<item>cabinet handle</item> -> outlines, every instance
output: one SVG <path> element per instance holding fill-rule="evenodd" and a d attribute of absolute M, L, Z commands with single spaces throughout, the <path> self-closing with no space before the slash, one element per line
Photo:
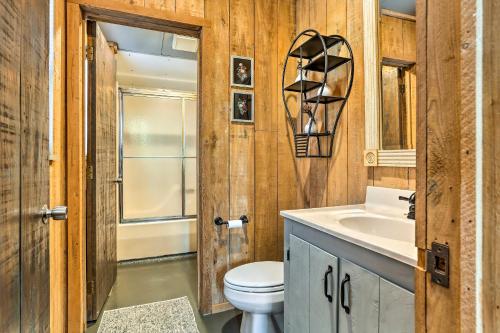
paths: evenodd
<path fill-rule="evenodd" d="M 333 292 L 332 295 L 330 295 L 328 293 L 328 275 L 331 274 L 333 279 L 333 273 L 332 275 L 333 269 L 331 265 L 329 265 L 327 270 L 324 275 L 324 294 L 330 303 L 332 303 L 333 299 Z"/>
<path fill-rule="evenodd" d="M 346 307 L 345 302 L 345 284 L 349 282 L 350 282 L 350 275 L 349 274 L 345 274 L 345 278 L 342 280 L 341 287 L 341 305 L 347 314 L 350 314 L 350 308 L 348 304 Z M 350 287 L 350 283 L 349 284 L 349 289 Z"/>

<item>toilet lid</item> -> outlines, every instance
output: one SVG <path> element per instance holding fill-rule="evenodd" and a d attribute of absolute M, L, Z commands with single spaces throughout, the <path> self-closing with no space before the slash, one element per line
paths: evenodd
<path fill-rule="evenodd" d="M 259 289 L 261 288 L 267 291 L 275 291 L 283 289 L 284 273 L 284 269 L 283 262 L 267 261 L 260 262 L 256 262 L 250 263 L 234 268 L 227 272 L 224 279 L 227 285 L 236 289 L 241 289 L 239 287 L 250 290 Z"/>

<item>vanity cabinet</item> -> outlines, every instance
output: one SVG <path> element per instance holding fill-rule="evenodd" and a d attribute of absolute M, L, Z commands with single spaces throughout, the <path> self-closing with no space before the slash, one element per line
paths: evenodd
<path fill-rule="evenodd" d="M 338 303 L 336 294 L 338 281 L 338 258 L 318 248 L 299 238 L 292 235 L 290 238 L 290 247 L 289 251 L 290 265 L 289 263 L 290 271 L 287 288 L 288 297 L 287 316 L 289 323 L 287 332 L 302 333 L 306 332 L 325 333 L 336 332 L 337 308 Z"/>
<path fill-rule="evenodd" d="M 292 333 L 309 332 L 310 311 L 309 274 L 310 259 L 309 254 L 309 244 L 301 239 L 290 235 L 290 246 L 288 254 L 289 260 L 289 269 L 290 273 L 288 278 L 288 282 L 285 288 L 288 297 L 287 304 L 288 332 Z"/>
<path fill-rule="evenodd" d="M 380 278 L 376 274 L 372 273 L 365 269 L 346 260 L 340 259 L 339 291 L 340 295 L 339 300 L 340 305 L 339 314 L 339 320 L 338 333 L 365 333 L 378 332 L 379 308 L 379 288 Z"/>
<path fill-rule="evenodd" d="M 400 332 L 398 333 L 414 332 L 414 327 L 415 323 L 414 316 L 414 301 L 415 297 L 414 294 L 384 279 L 380 279 L 380 302 L 379 325 L 379 332 Z M 398 328 L 397 330 L 393 330 L 392 328 Z"/>
<path fill-rule="evenodd" d="M 342 257 L 343 251 L 336 252 L 330 250 L 326 251 L 315 244 L 291 233 L 289 224 L 285 241 L 285 248 L 287 255 L 285 263 L 285 331 L 291 333 L 320 333 L 324 332 L 355 333 L 386 333 L 410 333 L 414 331 L 414 294 L 410 291 L 395 284 L 382 277 L 380 272 L 374 272 L 364 268 Z"/>

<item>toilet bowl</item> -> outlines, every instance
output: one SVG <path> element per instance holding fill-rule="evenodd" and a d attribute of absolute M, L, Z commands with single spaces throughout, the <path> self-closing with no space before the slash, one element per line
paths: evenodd
<path fill-rule="evenodd" d="M 279 333 L 283 332 L 283 311 L 284 305 L 283 262 L 263 261 L 246 264 L 232 269 L 225 274 L 224 281 L 224 294 L 226 298 L 234 307 L 243 311 L 243 317 L 240 330 L 241 333 Z"/>

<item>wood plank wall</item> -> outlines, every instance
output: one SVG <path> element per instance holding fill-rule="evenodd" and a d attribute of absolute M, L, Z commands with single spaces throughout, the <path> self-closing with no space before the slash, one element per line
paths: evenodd
<path fill-rule="evenodd" d="M 203 121 L 200 125 L 200 171 L 201 205 L 203 229 L 199 244 L 204 247 L 204 256 L 201 260 L 201 288 L 209 292 L 200 298 L 201 311 L 206 313 L 227 308 L 223 295 L 223 276 L 228 269 L 252 260 L 281 260 L 283 255 L 282 240 L 282 220 L 279 216 L 279 209 L 299 208 L 294 190 L 294 163 L 289 136 L 280 135 L 288 131 L 281 102 L 281 68 L 284 57 L 295 34 L 295 0 L 238 0 L 207 1 L 199 0 L 120 0 L 127 5 L 171 11 L 181 14 L 206 18 L 210 23 L 210 28 L 203 32 L 202 37 L 210 42 L 202 43 L 201 52 L 203 71 L 202 91 L 208 98 L 202 98 Z M 230 93 L 229 65 L 231 55 L 253 56 L 255 63 L 255 124 L 245 125 L 230 122 Z M 251 221 L 243 230 L 230 230 L 214 226 L 212 221 L 215 216 L 234 219 L 245 213 Z M 278 149 L 278 140 L 288 143 Z M 278 165 L 287 172 L 281 174 L 278 170 Z"/>
<path fill-rule="evenodd" d="M 298 206 L 312 207 L 359 203 L 363 202 L 367 185 L 380 186 L 415 190 L 415 168 L 380 167 L 370 168 L 364 167 L 362 158 L 364 146 L 364 99 L 363 76 L 363 37 L 362 14 L 362 0 L 297 0 L 296 24 L 298 32 L 310 27 L 314 28 L 325 34 L 339 34 L 346 37 L 353 49 L 355 61 L 355 72 L 353 89 L 348 103 L 341 118 L 334 148 L 334 156 L 328 160 L 302 160 L 296 161 L 294 170 L 286 177 L 295 177 L 299 182 L 296 189 Z M 344 83 L 343 78 L 345 74 L 337 72 L 338 76 L 329 78 L 329 84 L 335 90 L 341 89 L 340 85 Z M 288 188 L 293 186 L 292 178 Z M 284 171 L 280 168 L 280 175 Z"/>
<path fill-rule="evenodd" d="M 198 244 L 203 247 L 203 257 L 199 258 L 201 290 L 199 304 L 202 312 L 207 313 L 228 308 L 223 296 L 223 275 L 232 267 L 252 260 L 283 260 L 283 221 L 279 214 L 279 210 L 363 202 L 367 185 L 414 188 L 414 170 L 395 168 L 366 168 L 363 164 L 364 134 L 364 104 L 362 0 L 183 0 L 111 0 L 117 4 L 122 3 L 130 6 L 205 18 L 210 26 L 202 32 L 201 56 L 203 96 L 200 101 L 202 116 L 200 126 L 200 172 L 201 212 L 200 221 L 203 225 Z M 345 35 L 352 45 L 356 61 L 355 84 L 340 124 L 335 146 L 335 156 L 328 160 L 295 160 L 292 133 L 286 121 L 281 95 L 281 74 L 283 61 L 296 32 L 308 27 L 314 27 L 324 33 Z M 243 125 L 230 122 L 230 99 L 229 64 L 231 54 L 254 57 L 255 61 L 255 125 Z M 251 223 L 242 230 L 229 230 L 213 226 L 213 217 L 237 218 L 242 214 L 248 214 Z M 345 80 L 331 78 L 334 87 L 344 84 Z M 73 102 L 78 109 L 80 102 L 76 96 Z"/>

